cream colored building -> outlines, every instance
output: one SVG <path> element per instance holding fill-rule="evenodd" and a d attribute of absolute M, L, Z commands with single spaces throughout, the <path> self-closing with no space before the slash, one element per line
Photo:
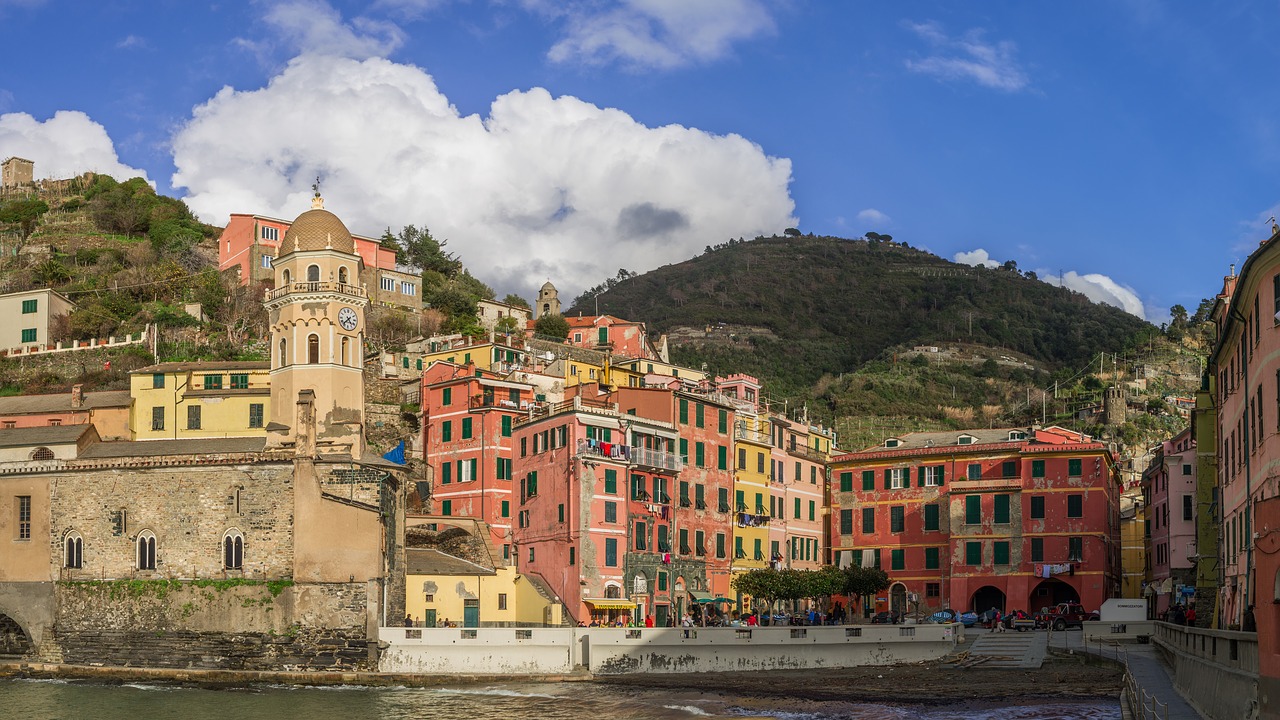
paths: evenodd
<path fill-rule="evenodd" d="M 477 304 L 477 316 L 481 325 L 487 329 L 492 331 L 500 320 L 505 317 L 515 318 L 521 331 L 525 329 L 532 313 L 530 309 L 522 306 L 508 304 L 492 300 L 481 299 Z"/>
<path fill-rule="evenodd" d="M 61 294 L 51 289 L 47 288 L 0 295 L 0 318 L 5 318 L 5 322 L 0 323 L 0 349 L 8 349 L 38 345 L 42 346 L 51 344 L 50 325 L 54 318 L 70 313 L 76 307 L 74 303 Z"/>
<path fill-rule="evenodd" d="M 0 188 L 9 188 L 34 183 L 33 161 L 18 157 L 9 157 L 0 164 Z"/>
<path fill-rule="evenodd" d="M 271 381 L 268 362 L 194 362 L 190 363 L 163 363 L 138 369 L 130 373 L 132 404 L 129 424 L 132 437 L 137 440 L 242 437 L 264 437 L 273 417 L 270 401 Z"/>

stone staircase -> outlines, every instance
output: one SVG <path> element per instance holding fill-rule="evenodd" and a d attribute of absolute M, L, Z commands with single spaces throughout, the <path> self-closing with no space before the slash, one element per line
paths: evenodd
<path fill-rule="evenodd" d="M 960 667 L 1039 669 L 1044 661 L 1047 651 L 1047 632 L 1021 632 L 987 633 L 980 630 L 968 652 L 968 657 L 957 666 Z"/>

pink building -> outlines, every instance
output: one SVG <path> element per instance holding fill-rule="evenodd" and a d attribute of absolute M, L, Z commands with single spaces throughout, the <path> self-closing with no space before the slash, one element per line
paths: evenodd
<path fill-rule="evenodd" d="M 774 415 L 772 419 L 776 437 L 780 445 L 774 449 L 775 467 L 771 485 L 777 488 L 779 510 L 770 526 L 771 546 L 778 541 L 782 567 L 813 570 L 823 566 L 827 547 L 824 542 L 825 532 L 826 455 L 816 450 L 810 440 L 811 431 L 807 424 Z"/>
<path fill-rule="evenodd" d="M 629 358 L 657 359 L 657 354 L 650 345 L 644 323 L 625 320 L 607 315 L 583 317 L 564 317 L 571 328 L 567 340 L 569 344 L 592 349 L 606 351 Z"/>
<path fill-rule="evenodd" d="M 533 386 L 503 379 L 490 371 L 478 370 L 474 364 L 463 365 L 437 361 L 423 372 L 421 398 L 424 421 L 422 430 L 425 458 L 433 479 L 431 493 L 433 509 L 440 515 L 478 518 L 489 525 L 494 546 L 501 548 L 504 561 L 511 558 L 511 520 L 516 500 L 513 496 L 513 426 L 518 419 L 527 415 L 535 392 Z"/>
<path fill-rule="evenodd" d="M 1154 601 L 1152 608 L 1158 615 L 1165 613 L 1173 604 L 1184 602 L 1192 596 L 1195 587 L 1196 529 L 1196 499 L 1195 444 L 1189 427 L 1171 439 L 1162 443 L 1143 474 L 1143 491 L 1147 515 L 1146 523 L 1149 571 L 1146 596 Z"/>
<path fill-rule="evenodd" d="M 702 591 L 706 586 L 698 564 L 680 558 L 673 550 L 673 491 L 684 465 L 675 451 L 678 437 L 674 424 L 625 414 L 618 404 L 580 395 L 559 403 L 545 405 L 517 420 L 514 434 L 519 500 L 513 550 L 520 572 L 539 576 L 560 598 L 573 621 L 608 620 L 620 615 L 636 620 L 652 614 L 661 625 L 673 617 L 679 588 Z"/>

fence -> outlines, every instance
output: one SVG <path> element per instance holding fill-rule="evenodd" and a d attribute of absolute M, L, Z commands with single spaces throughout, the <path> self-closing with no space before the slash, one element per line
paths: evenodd
<path fill-rule="evenodd" d="M 151 335 L 154 331 L 151 325 L 144 330 L 138 333 L 126 335 L 122 338 L 112 336 L 105 340 L 100 338 L 83 341 L 58 342 L 53 344 L 35 344 L 6 349 L 0 349 L 0 357 L 17 357 L 41 355 L 141 344 L 149 342 Z"/>

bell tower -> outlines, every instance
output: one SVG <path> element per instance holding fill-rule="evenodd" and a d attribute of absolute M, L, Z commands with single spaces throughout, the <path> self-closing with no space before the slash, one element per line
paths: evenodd
<path fill-rule="evenodd" d="M 269 314 L 271 341 L 271 391 L 272 417 L 278 419 L 268 427 L 268 446 L 278 447 L 302 445 L 324 454 L 348 453 L 357 460 L 364 452 L 363 335 L 368 294 L 359 282 L 362 260 L 356 251 L 353 237 L 338 217 L 324 209 L 317 182 L 311 209 L 296 218 L 281 241 L 280 254 L 273 263 L 275 289 L 268 291 L 264 304 Z M 305 413 L 298 410 L 299 399 L 312 404 Z M 299 426 L 314 422 L 314 428 Z"/>

